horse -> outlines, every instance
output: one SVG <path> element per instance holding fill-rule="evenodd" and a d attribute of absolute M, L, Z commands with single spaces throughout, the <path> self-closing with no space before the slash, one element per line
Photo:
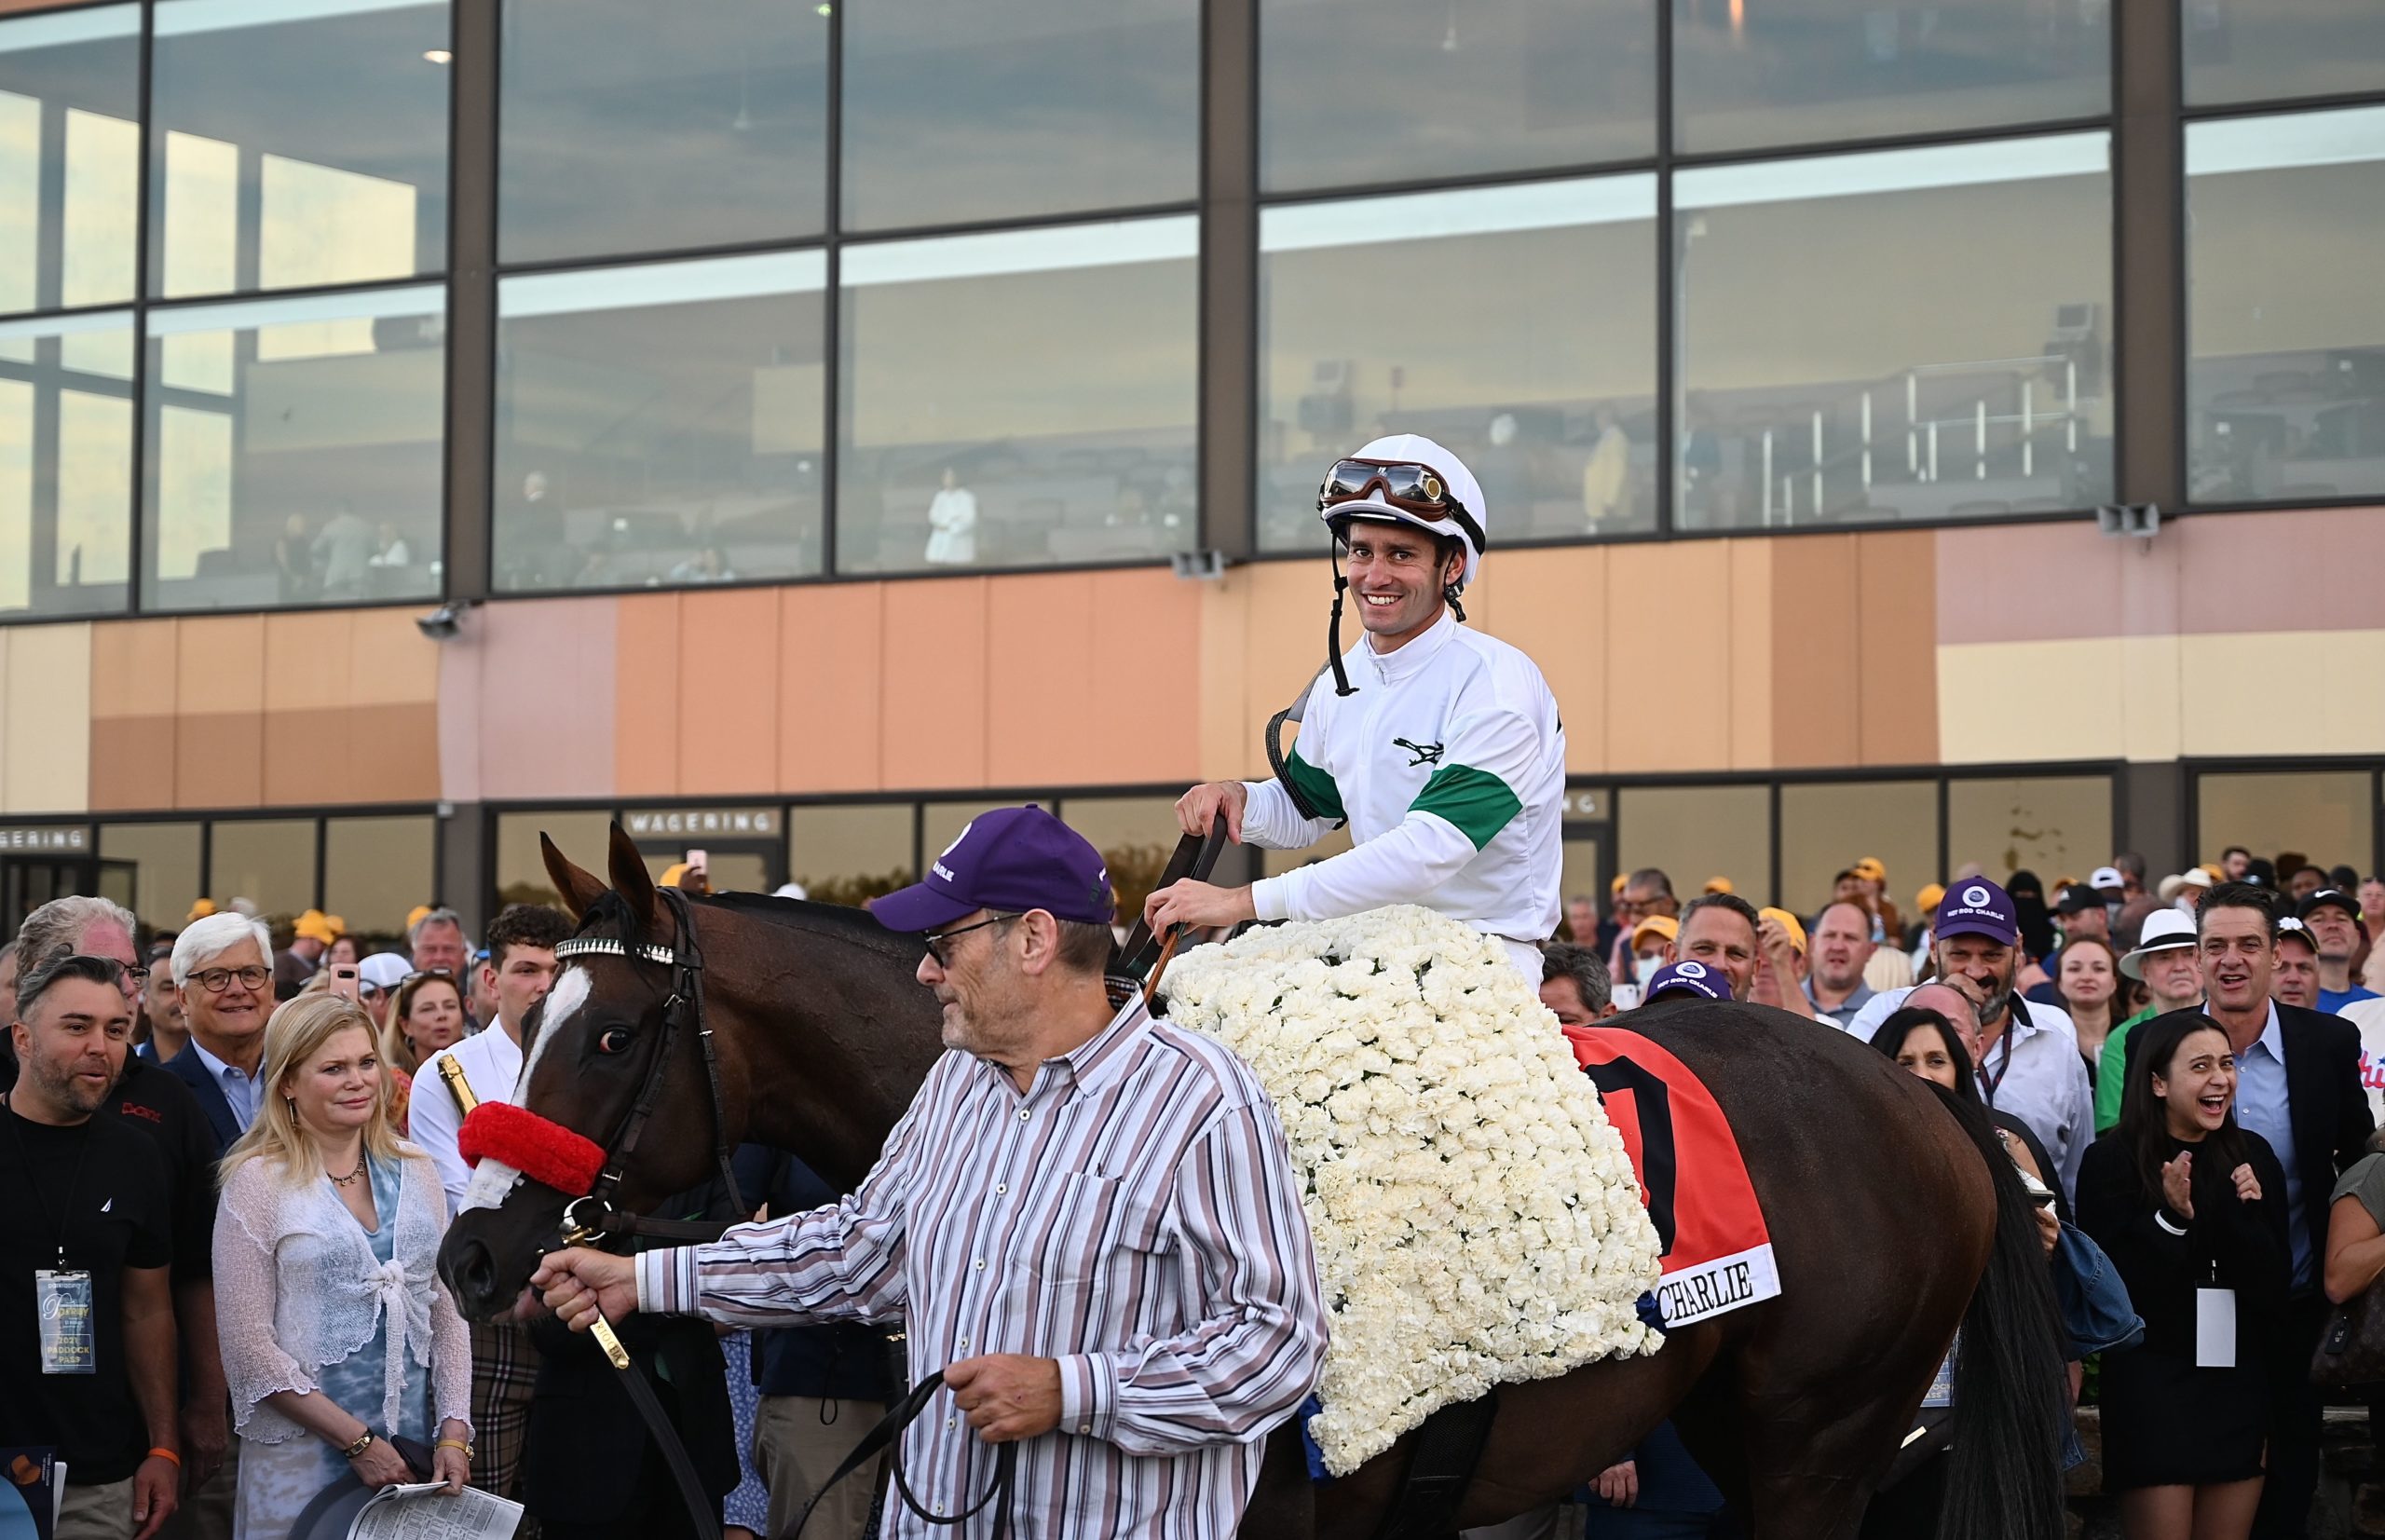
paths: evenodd
<path fill-rule="evenodd" d="M 1770 1231 L 1782 1287 L 1778 1297 L 1672 1330 L 1654 1355 L 1595 1362 L 1557 1377 L 1504 1385 L 1455 1523 L 1486 1526 L 1557 1500 L 1615 1462 L 1666 1417 L 1762 1540 L 1815 1540 L 1849 1534 L 1904 1438 L 1959 1326 L 1942 1534 L 1960 1540 L 2054 1540 L 2065 1532 L 2059 1443 L 2067 1411 L 2060 1330 L 2029 1198 L 1983 1117 L 1845 1034 L 1764 1006 L 1670 1000 L 1631 1013 L 1627 1024 L 1675 1055 L 1707 1085 L 1736 1135 Z M 724 1151 L 749 1140 L 789 1150 L 842 1191 L 858 1184 L 942 1048 L 938 1007 L 915 977 L 920 944 L 850 908 L 744 894 L 661 901 L 638 851 L 616 825 L 609 852 L 610 887 L 541 839 L 548 869 L 583 936 L 614 943 L 611 952 L 573 955 L 551 997 L 577 1002 L 550 1036 L 534 1012 L 518 1102 L 605 1150 L 609 1206 L 634 1215 L 707 1179 Z M 1294 1427 L 1274 1432 L 1240 1533 L 1273 1540 L 1369 1540 L 1397 1512 L 1415 1434 L 1341 1479 L 1313 1484 Z M 497 1206 L 460 1213 L 443 1245 L 439 1271 L 464 1314 L 485 1320 L 516 1309 L 541 1254 L 558 1246 L 578 1194 L 523 1178 Z M 692 939 L 702 949 L 701 1032 L 669 1029 L 688 976 L 658 961 Z"/>

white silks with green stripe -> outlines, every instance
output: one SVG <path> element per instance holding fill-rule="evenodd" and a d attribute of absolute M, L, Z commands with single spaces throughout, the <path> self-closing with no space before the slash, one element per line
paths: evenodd
<path fill-rule="evenodd" d="M 1314 683 L 1287 770 L 1325 819 L 1303 819 L 1280 782 L 1250 783 L 1244 838 L 1265 849 L 1296 850 L 1311 845 L 1346 819 L 1356 849 L 1256 884 L 1253 902 L 1261 920 L 1321 920 L 1396 904 L 1420 904 L 1482 933 L 1532 943 L 1551 935 L 1559 920 L 1565 738 L 1556 702 L 1536 666 L 1519 648 L 1460 625 L 1447 611 L 1433 627 L 1393 653 L 1379 657 L 1364 635 L 1346 654 L 1345 666 L 1355 694 L 1338 697 L 1329 670 Z"/>

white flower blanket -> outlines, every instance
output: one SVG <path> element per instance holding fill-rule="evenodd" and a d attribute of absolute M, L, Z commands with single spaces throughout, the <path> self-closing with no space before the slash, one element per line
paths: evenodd
<path fill-rule="evenodd" d="M 1623 1143 L 1557 1025 L 1496 943 L 1431 910 L 1403 906 L 1337 920 L 1264 928 L 1181 956 L 1165 977 L 1169 1019 L 1216 1035 L 1250 1063 L 1275 1103 L 1305 1194 L 1331 1327 L 1318 1413 L 1309 1427 L 1330 1474 L 1353 1471 L 1441 1406 L 1478 1397 L 1495 1383 L 1554 1376 L 1598 1358 L 1654 1352 L 1662 1342 L 1634 1311 L 1658 1279 L 1657 1241 Z"/>

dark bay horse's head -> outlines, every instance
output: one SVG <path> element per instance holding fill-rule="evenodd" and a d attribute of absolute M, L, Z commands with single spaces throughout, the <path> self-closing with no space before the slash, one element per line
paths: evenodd
<path fill-rule="evenodd" d="M 636 1214 L 708 1179 L 715 1134 L 732 1148 L 743 1131 L 743 1078 L 734 1042 L 716 1036 L 726 1128 L 713 1129 L 715 1112 L 691 1009 L 675 1033 L 664 1029 L 665 1005 L 674 993 L 675 969 L 636 955 L 642 946 L 678 949 L 683 941 L 636 848 L 616 825 L 609 852 L 611 886 L 572 865 L 542 836 L 546 867 L 579 926 L 576 938 L 619 941 L 630 955 L 584 954 L 566 957 L 552 990 L 525 1026 L 525 1069 L 513 1099 L 530 1117 L 468 1120 L 467 1147 L 483 1152 L 471 1185 L 441 1248 L 440 1271 L 463 1315 L 489 1319 L 513 1305 L 543 1253 L 561 1246 L 566 1206 L 585 1194 L 600 1159 L 620 1178 L 608 1201 L 614 1209 Z M 653 1097 L 644 1131 L 629 1159 L 620 1154 L 623 1134 L 641 1095 Z"/>

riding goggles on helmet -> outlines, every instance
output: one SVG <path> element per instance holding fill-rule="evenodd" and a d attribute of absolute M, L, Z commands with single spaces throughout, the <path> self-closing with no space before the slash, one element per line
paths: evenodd
<path fill-rule="evenodd" d="M 1479 553 L 1488 547 L 1479 521 L 1451 492 L 1442 476 L 1430 466 L 1413 462 L 1381 462 L 1344 458 L 1332 465 L 1320 485 L 1317 508 L 1329 518 L 1337 507 L 1360 501 L 1380 503 L 1429 528 L 1448 525 L 1451 534 L 1462 534 Z"/>

